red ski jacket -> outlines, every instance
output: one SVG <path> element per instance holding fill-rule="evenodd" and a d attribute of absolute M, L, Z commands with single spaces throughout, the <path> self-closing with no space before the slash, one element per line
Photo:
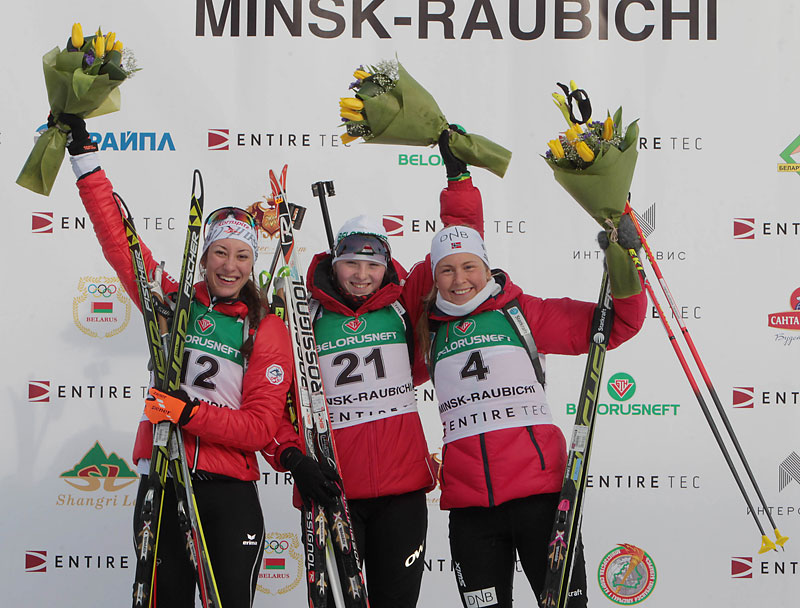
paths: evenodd
<path fill-rule="evenodd" d="M 274 315 L 267 314 L 258 327 L 253 349 L 242 380 L 242 394 L 239 410 L 219 407 L 203 402 L 188 424 L 183 426 L 187 460 L 193 469 L 249 481 L 259 479 L 259 469 L 255 453 L 272 441 L 284 410 L 286 393 L 291 385 L 293 373 L 292 352 L 289 336 L 282 321 Z M 112 196 L 112 185 L 103 170 L 82 176 L 77 183 L 79 192 L 107 261 L 114 269 L 131 299 L 140 307 L 138 292 L 127 242 L 117 203 Z M 153 425 L 144 417 L 139 425 L 133 452 L 134 461 L 151 456 Z M 243 301 L 215 303 L 214 310 L 232 317 L 245 318 L 248 311 Z M 204 306 L 211 305 L 205 281 L 195 284 L 194 298 Z M 276 385 L 267 380 L 265 369 L 276 365 L 283 369 L 283 380 Z M 142 242 L 141 247 L 148 273 L 157 265 L 149 249 Z M 165 294 L 177 291 L 177 283 L 164 272 L 162 283 Z"/>
<path fill-rule="evenodd" d="M 551 424 L 496 430 L 456 440 L 444 445 L 440 475 L 441 509 L 481 506 L 485 507 L 498 505 L 510 500 L 537 494 L 557 492 L 561 490 L 566 463 L 565 439 L 559 427 Z M 524 294 L 502 270 L 494 270 L 493 275 L 503 290 L 480 305 L 472 314 L 501 309 L 514 298 L 518 299 L 540 354 L 576 355 L 588 352 L 590 328 L 596 304 L 568 299 L 543 299 Z M 613 348 L 634 336 L 642 326 L 646 310 L 646 297 L 643 291 L 636 296 L 613 300 L 615 314 L 609 348 Z M 422 298 L 430 292 L 433 284 L 429 256 L 412 269 L 405 286 L 411 319 L 417 320 L 428 312 L 423 309 Z M 429 319 L 435 321 L 449 321 L 455 318 L 430 312 Z"/>
<path fill-rule="evenodd" d="M 432 469 L 429 452 L 418 413 L 414 412 L 333 430 L 339 466 L 347 499 L 357 499 L 402 494 L 422 489 L 429 491 L 435 487 L 436 482 Z M 391 260 L 398 280 L 385 285 L 372 295 L 355 313 L 336 296 L 329 279 L 331 260 L 329 253 L 319 253 L 313 258 L 306 276 L 311 297 L 319 301 L 324 309 L 343 314 L 356 316 L 381 309 L 397 301 L 409 309 L 403 284 L 407 273 L 397 261 Z M 457 223 L 483 227 L 483 210 L 479 191 L 473 186 L 471 180 L 450 183 L 440 196 L 440 216 L 445 226 Z M 292 446 L 303 449 L 301 440 L 290 421 L 287 412 L 275 438 L 275 444 L 265 455 L 272 466 L 280 471 L 285 470 L 280 464 L 280 456 L 286 448 Z M 421 358 L 417 352 L 414 357 L 413 374 L 415 386 L 427 380 L 427 371 Z M 299 498 L 295 495 L 295 505 L 300 506 Z"/>

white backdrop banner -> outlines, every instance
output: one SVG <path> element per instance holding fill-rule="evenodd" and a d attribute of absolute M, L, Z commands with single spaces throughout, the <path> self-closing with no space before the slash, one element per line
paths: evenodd
<path fill-rule="evenodd" d="M 541 156 L 564 123 L 549 95 L 571 78 L 590 93 L 597 119 L 621 105 L 627 122 L 640 119 L 639 160 L 632 187 L 632 205 L 655 226 L 649 240 L 781 532 L 792 537 L 783 551 L 758 554 L 760 536 L 652 307 L 640 335 L 607 355 L 583 526 L 591 606 L 642 603 L 647 606 L 795 606 L 800 563 L 800 441 L 797 436 L 800 407 L 800 273 L 796 270 L 800 240 L 800 128 L 792 117 L 800 85 L 793 59 L 800 23 L 800 8 L 790 0 L 756 3 L 739 0 L 199 0 L 120 2 L 34 0 L 2 4 L 6 56 L 0 112 L 0 195 L 6 215 L 2 250 L 10 296 L 4 301 L 3 420 L 0 436 L 0 568 L 4 606 L 128 606 L 135 563 L 130 529 L 138 478 L 130 456 L 147 380 L 147 350 L 140 317 L 101 254 L 66 161 L 49 197 L 38 196 L 13 183 L 48 112 L 41 63 L 43 53 L 66 42 L 72 22 L 117 33 L 143 69 L 121 87 L 122 111 L 88 120 L 105 170 L 134 214 L 143 239 L 175 274 L 178 268 L 194 168 L 204 175 L 207 211 L 229 203 L 252 208 L 262 222 L 260 263 L 268 264 L 277 242 L 277 224 L 269 200 L 268 170 L 288 165 L 289 199 L 310 208 L 298 239 L 304 261 L 326 246 L 324 227 L 309 184 L 334 179 L 337 195 L 329 200 L 334 229 L 352 215 L 368 212 L 385 222 L 396 257 L 407 267 L 423 257 L 439 224 L 437 199 L 446 177 L 437 149 L 340 143 L 338 107 L 358 66 L 396 57 L 433 95 L 449 119 L 514 151 L 504 180 L 478 168 L 471 172 L 484 197 L 486 241 L 493 265 L 505 269 L 528 294 L 596 301 L 603 269 L 595 222 L 557 185 Z M 269 536 L 255 606 L 306 606 L 298 515 L 290 506 L 292 478 L 263 464 L 261 494 Z M 420 606 L 459 606 L 438 489 L 428 494 L 430 521 Z M 569 437 L 586 357 L 548 357 L 548 392 L 556 421 Z M 647 553 L 637 580 L 624 596 L 612 580 L 625 543 Z M 439 454 L 442 436 L 434 392 L 428 384 L 416 390 L 431 453 Z M 514 594 L 520 605 L 534 605 L 533 595 L 519 566 Z"/>

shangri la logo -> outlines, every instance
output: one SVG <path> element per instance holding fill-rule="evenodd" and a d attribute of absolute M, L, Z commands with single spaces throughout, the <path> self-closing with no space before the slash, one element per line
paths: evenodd
<path fill-rule="evenodd" d="M 73 300 L 73 319 L 76 326 L 87 336 L 95 338 L 110 338 L 122 332 L 129 323 L 131 314 L 131 301 L 122 287 L 118 277 L 100 276 L 84 276 L 79 279 L 77 288 L 78 294 Z"/>
<path fill-rule="evenodd" d="M 280 595 L 288 593 L 295 589 L 303 579 L 304 563 L 298 535 L 290 532 L 274 533 L 268 532 L 265 537 L 265 544 L 261 567 L 256 586 L 257 590 L 267 595 Z"/>
<path fill-rule="evenodd" d="M 107 492 L 116 492 L 134 483 L 138 478 L 137 473 L 131 469 L 123 459 L 113 452 L 107 455 L 100 442 L 96 441 L 93 446 L 72 469 L 64 472 L 59 476 L 75 489 L 86 492 L 93 492 L 102 489 Z"/>

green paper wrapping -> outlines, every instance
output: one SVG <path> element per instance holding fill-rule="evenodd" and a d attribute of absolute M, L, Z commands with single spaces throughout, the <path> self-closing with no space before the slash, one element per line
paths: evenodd
<path fill-rule="evenodd" d="M 84 118 L 98 116 L 120 110 L 120 96 L 117 88 L 123 82 L 125 74 L 120 68 L 108 69 L 110 73 L 93 75 L 84 73 L 82 66 L 83 52 L 61 51 L 56 47 L 44 55 L 42 59 L 45 82 L 51 114 L 56 117 L 63 113 L 75 114 Z M 51 127 L 41 135 L 27 159 L 16 181 L 19 185 L 39 194 L 49 195 L 63 160 L 65 152 L 67 127 Z"/>
<path fill-rule="evenodd" d="M 634 122 L 628 128 L 625 140 L 633 142 L 623 151 L 612 147 L 585 169 L 567 168 L 548 162 L 558 183 L 602 226 L 606 228 L 605 219 L 611 219 L 616 227 L 624 211 L 638 155 L 635 143 L 638 139 L 638 124 Z"/>
<path fill-rule="evenodd" d="M 430 146 L 437 144 L 440 134 L 450 126 L 434 98 L 398 62 L 398 80 L 393 88 L 380 95 L 368 96 L 369 88 L 364 88 L 365 94 L 357 96 L 364 102 L 363 116 L 372 133 L 371 137 L 365 139 L 366 143 Z M 502 178 L 506 172 L 511 156 L 510 151 L 482 136 L 473 134 L 464 135 L 454 134 L 451 138 L 451 149 L 458 158 L 469 164 L 487 169 Z"/>

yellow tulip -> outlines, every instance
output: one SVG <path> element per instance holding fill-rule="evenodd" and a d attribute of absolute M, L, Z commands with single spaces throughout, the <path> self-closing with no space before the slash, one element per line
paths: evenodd
<path fill-rule="evenodd" d="M 99 58 L 103 56 L 105 52 L 105 40 L 103 36 L 99 36 L 94 38 L 93 44 L 95 56 Z"/>
<path fill-rule="evenodd" d="M 572 125 L 569 117 L 569 110 L 567 105 L 565 96 L 558 93 L 553 93 L 552 95 L 554 103 L 558 107 L 568 124 L 568 125 Z"/>
<path fill-rule="evenodd" d="M 559 139 L 549 140 L 548 145 L 553 155 L 557 159 L 564 158 L 564 152 L 563 147 Z"/>
<path fill-rule="evenodd" d="M 123 43 L 120 41 L 116 41 L 113 47 L 114 52 L 115 51 L 122 52 L 123 48 Z"/>
<path fill-rule="evenodd" d="M 594 153 L 584 141 L 580 141 L 574 144 L 575 148 L 581 159 L 588 163 L 592 162 L 594 159 Z"/>
<path fill-rule="evenodd" d="M 106 37 L 105 52 L 109 52 L 114 49 L 113 48 L 115 43 L 115 34 L 114 32 L 110 32 Z"/>
<path fill-rule="evenodd" d="M 73 46 L 77 49 L 79 49 L 83 46 L 84 42 L 82 27 L 80 23 L 74 23 L 72 27 L 71 41 Z"/>
<path fill-rule="evenodd" d="M 568 142 L 572 143 L 578 140 L 580 134 L 580 130 L 575 128 L 574 125 L 565 131 L 565 136 Z"/>
<path fill-rule="evenodd" d="M 95 34 L 96 37 L 98 37 L 102 36 L 102 32 L 100 27 L 98 27 L 98 29 Z"/>
<path fill-rule="evenodd" d="M 372 74 L 367 72 L 363 70 L 358 69 L 356 70 L 355 70 L 353 74 L 356 79 L 362 80 L 372 75 Z"/>
<path fill-rule="evenodd" d="M 347 133 L 343 133 L 345 134 L 340 135 L 340 140 L 344 145 L 351 143 L 359 138 L 357 137 L 359 136 L 352 136 Z"/>
<path fill-rule="evenodd" d="M 358 111 L 364 109 L 364 103 L 360 99 L 354 98 L 340 98 L 340 107 L 344 109 L 354 110 Z"/>
<path fill-rule="evenodd" d="M 363 116 L 358 112 L 350 110 L 344 109 L 340 113 L 341 117 L 353 121 L 363 121 Z"/>
<path fill-rule="evenodd" d="M 611 117 L 607 117 L 604 123 L 602 136 L 604 140 L 609 141 L 613 136 L 613 121 Z"/>
<path fill-rule="evenodd" d="M 570 90 L 573 91 L 577 90 L 578 87 L 577 86 L 574 80 L 570 80 Z"/>

